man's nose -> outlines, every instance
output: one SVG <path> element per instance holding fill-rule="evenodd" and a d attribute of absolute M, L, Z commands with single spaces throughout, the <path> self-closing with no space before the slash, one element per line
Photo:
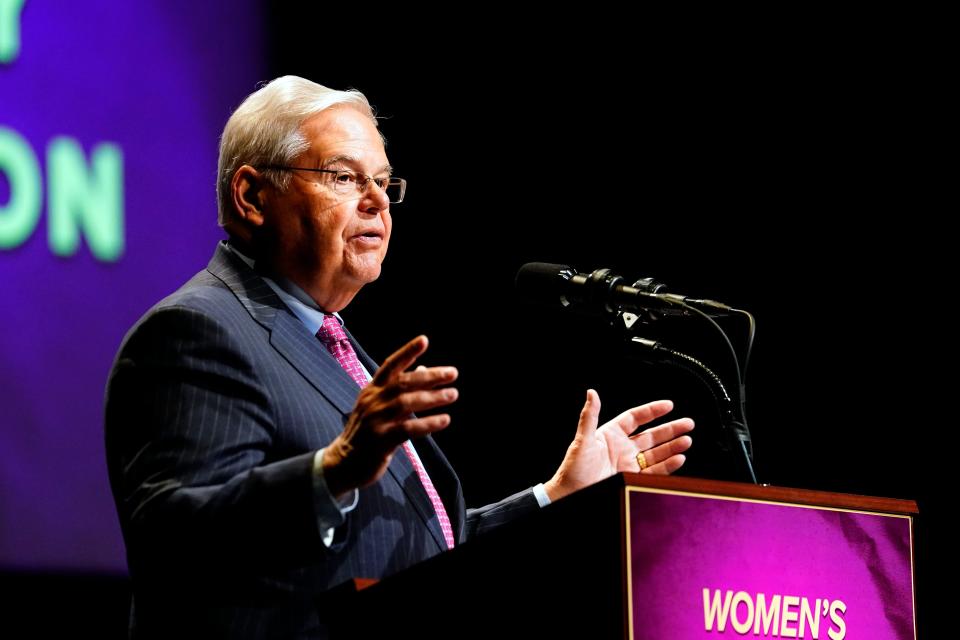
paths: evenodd
<path fill-rule="evenodd" d="M 366 185 L 361 200 L 361 210 L 368 213 L 378 213 L 389 206 L 389 199 L 384 189 L 378 186 L 374 180 L 369 180 Z"/>

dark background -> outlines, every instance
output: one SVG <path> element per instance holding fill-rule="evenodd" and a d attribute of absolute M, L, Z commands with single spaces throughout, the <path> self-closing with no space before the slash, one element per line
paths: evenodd
<path fill-rule="evenodd" d="M 481 505 L 550 477 L 572 436 L 587 387 L 600 391 L 603 420 L 632 405 L 666 396 L 678 402 L 675 414 L 695 417 L 694 445 L 683 474 L 733 478 L 738 464 L 716 447 L 717 417 L 700 385 L 685 375 L 625 360 L 622 346 L 600 317 L 577 316 L 521 302 L 512 287 L 517 268 L 529 261 L 566 263 L 584 272 L 606 266 L 630 278 L 653 276 L 678 292 L 715 299 L 752 311 L 759 324 L 748 378 L 748 411 L 761 483 L 913 499 L 922 511 L 916 528 L 917 596 L 921 627 L 933 618 L 927 600 L 941 505 L 935 494 L 937 455 L 945 451 L 951 419 L 938 362 L 949 362 L 953 343 L 945 339 L 948 246 L 944 207 L 934 194 L 946 176 L 938 117 L 941 101 L 934 44 L 866 34 L 781 33 L 746 40 L 627 25 L 521 25 L 486 15 L 462 16 L 423 40 L 388 38 L 354 6 L 351 36 L 329 39 L 330 10 L 276 5 L 266 26 L 272 49 L 271 76 L 294 73 L 335 88 L 355 87 L 365 93 L 377 109 L 396 173 L 409 181 L 407 201 L 395 207 L 392 247 L 380 280 L 366 288 L 343 314 L 348 326 L 374 358 L 381 359 L 421 332 L 432 339 L 425 364 L 455 364 L 462 373 L 452 427 L 436 437 L 463 480 L 468 504 Z M 114 634 L 125 624 L 126 586 L 122 581 L 76 576 L 2 578 L 42 598 L 65 596 L 81 625 Z M 696 324 L 684 325 L 670 339 L 725 372 L 712 337 Z M 732 323 L 731 338 L 743 342 L 743 325 Z"/>
<path fill-rule="evenodd" d="M 685 474 L 735 478 L 737 462 L 716 449 L 716 413 L 699 383 L 682 374 L 632 363 L 603 321 L 524 304 L 514 292 L 515 271 L 527 261 L 562 262 L 585 272 L 607 266 L 629 278 L 652 276 L 687 294 L 717 299 L 753 312 L 759 325 L 748 378 L 748 411 L 761 483 L 911 499 L 919 502 L 916 548 L 920 625 L 931 617 L 931 550 L 940 515 L 933 472 L 950 436 L 948 390 L 937 363 L 949 362 L 953 347 L 943 331 L 950 241 L 937 195 L 945 178 L 940 110 L 943 104 L 936 43 L 868 27 L 738 38 L 641 28 L 627 18 L 619 29 L 609 17 L 595 26 L 589 17 L 550 30 L 480 14 L 470 15 L 473 36 L 447 30 L 424 39 L 423 48 L 371 41 L 369 54 L 355 55 L 350 43 L 326 43 L 314 36 L 317 23 L 290 9 L 274 12 L 275 74 L 295 73 L 334 87 L 362 89 L 377 109 L 396 173 L 409 179 L 408 200 L 395 208 L 392 247 L 380 280 L 366 288 L 342 315 L 369 352 L 381 359 L 419 332 L 432 338 L 426 362 L 459 366 L 461 394 L 449 429 L 437 437 L 463 480 L 468 504 L 483 504 L 550 477 L 571 438 L 587 387 L 599 390 L 607 420 L 631 405 L 666 396 L 698 423 Z M 727 360 L 716 360 L 716 340 L 698 325 L 681 327 L 672 342 L 726 372 Z M 743 343 L 744 325 L 733 323 L 730 337 Z M 589 40 L 569 37 L 594 30 Z"/>

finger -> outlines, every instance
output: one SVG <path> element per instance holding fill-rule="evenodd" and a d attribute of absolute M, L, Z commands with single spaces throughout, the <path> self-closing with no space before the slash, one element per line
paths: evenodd
<path fill-rule="evenodd" d="M 400 403 L 404 408 L 407 413 L 415 413 L 453 404 L 459 398 L 459 392 L 457 388 L 451 387 L 435 390 L 428 390 L 408 392 L 398 396 Z"/>
<path fill-rule="evenodd" d="M 449 414 L 440 414 L 430 416 L 413 418 L 402 421 L 399 425 L 403 433 L 407 434 L 405 439 L 416 437 L 420 437 L 431 434 L 446 428 L 451 422 L 451 418 Z"/>
<path fill-rule="evenodd" d="M 386 402 L 374 406 L 367 412 L 366 417 L 374 424 L 380 425 L 379 429 L 387 428 L 392 424 L 401 420 L 412 414 L 452 404 L 458 399 L 458 390 L 452 387 L 436 390 L 429 390 L 405 392 Z"/>
<path fill-rule="evenodd" d="M 588 389 L 586 396 L 586 401 L 579 418 L 578 426 L 577 437 L 582 438 L 587 437 L 597 430 L 600 408 L 600 401 L 599 396 L 596 391 L 592 389 Z"/>
<path fill-rule="evenodd" d="M 674 406 L 672 401 L 668 400 L 658 400 L 628 410 L 622 413 L 613 420 L 622 429 L 625 434 L 630 435 L 641 425 L 646 424 L 672 411 Z"/>
<path fill-rule="evenodd" d="M 421 355 L 425 352 L 428 346 L 428 338 L 424 335 L 420 335 L 407 343 L 388 357 L 374 375 L 372 382 L 379 385 L 384 384 L 387 380 L 410 367 L 416 360 Z"/>
<path fill-rule="evenodd" d="M 659 446 L 646 450 L 642 450 L 648 469 L 674 456 L 681 454 L 689 449 L 692 444 L 692 437 L 684 435 Z M 639 460 L 637 464 L 639 468 Z"/>
<path fill-rule="evenodd" d="M 414 437 L 421 437 L 445 429 L 451 422 L 450 414 L 440 414 L 420 417 L 409 414 L 404 418 L 380 424 L 376 434 L 368 434 L 367 439 L 368 445 L 375 450 L 386 452 L 391 452 L 407 440 Z"/>
<path fill-rule="evenodd" d="M 659 463 L 646 468 L 642 473 L 657 475 L 666 475 L 674 473 L 677 470 L 684 464 L 686 458 L 682 453 L 667 459 Z"/>
<path fill-rule="evenodd" d="M 648 450 L 680 436 L 690 431 L 694 428 L 694 421 L 689 418 L 681 418 L 646 430 L 630 438 L 632 439 L 640 450 Z"/>
<path fill-rule="evenodd" d="M 440 385 L 449 384 L 455 381 L 458 377 L 458 370 L 454 367 L 435 367 L 429 368 L 422 366 L 418 366 L 414 371 L 406 373 L 399 377 L 398 386 L 401 391 L 405 391 L 419 389 L 429 389 Z"/>

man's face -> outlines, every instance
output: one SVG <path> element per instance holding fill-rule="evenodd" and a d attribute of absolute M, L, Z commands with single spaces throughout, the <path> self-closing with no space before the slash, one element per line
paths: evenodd
<path fill-rule="evenodd" d="M 274 271 L 301 286 L 325 311 L 332 312 L 343 308 L 364 285 L 377 279 L 387 250 L 392 227 L 388 197 L 371 180 L 362 193 L 352 188 L 344 193 L 334 192 L 334 174 L 299 171 L 293 171 L 288 187 L 284 192 L 269 186 L 263 192 L 264 231 L 269 248 L 267 257 Z M 389 176 L 390 168 L 378 130 L 368 116 L 351 107 L 339 106 L 322 112 L 307 120 L 301 128 L 311 147 L 290 164 L 295 167 L 351 170 L 374 177 Z"/>

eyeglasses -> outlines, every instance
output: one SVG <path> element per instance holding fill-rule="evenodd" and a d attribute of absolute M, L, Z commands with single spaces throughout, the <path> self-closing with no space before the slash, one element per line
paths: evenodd
<path fill-rule="evenodd" d="M 371 182 L 385 192 L 390 203 L 395 204 L 403 201 L 407 183 L 405 179 L 393 177 L 384 177 L 376 178 L 356 171 L 346 170 L 304 168 L 278 165 L 267 165 L 259 168 L 263 169 L 312 172 L 332 174 L 332 188 L 334 192 L 343 195 L 351 195 L 356 192 L 363 194 Z"/>

